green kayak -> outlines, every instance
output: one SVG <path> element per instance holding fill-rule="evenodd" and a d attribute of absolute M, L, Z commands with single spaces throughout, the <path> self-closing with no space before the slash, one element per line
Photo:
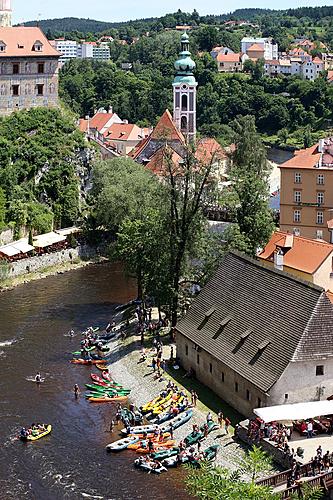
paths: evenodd
<path fill-rule="evenodd" d="M 87 388 L 88 389 L 93 391 L 94 392 L 105 392 L 112 391 L 116 392 L 123 391 L 129 391 L 129 389 L 127 389 L 121 386 L 111 387 L 104 387 L 93 384 L 85 384 Z"/>
<path fill-rule="evenodd" d="M 195 444 L 199 441 L 204 438 L 204 426 L 203 424 L 200 428 L 199 432 L 192 432 L 184 439 L 184 443 L 185 441 L 187 447 Z M 213 422 L 209 422 L 208 425 L 208 433 L 218 428 L 217 424 Z"/>
<path fill-rule="evenodd" d="M 181 449 L 177 447 L 173 447 L 173 448 L 162 450 L 152 453 L 152 455 L 151 455 L 154 460 L 163 460 L 170 457 L 174 456 L 178 454 L 180 450 Z"/>
<path fill-rule="evenodd" d="M 91 397 L 95 397 L 112 396 L 110 397 L 117 396 L 126 396 L 131 392 L 127 390 L 128 391 L 113 391 L 101 392 L 97 392 L 91 391 L 86 393 L 86 397 L 88 398 Z"/>
<path fill-rule="evenodd" d="M 97 348 L 95 346 L 91 346 L 93 347 L 85 348 L 85 351 L 90 352 L 94 350 L 95 349 Z M 71 353 L 74 355 L 80 355 L 81 353 L 81 351 L 76 351 Z"/>

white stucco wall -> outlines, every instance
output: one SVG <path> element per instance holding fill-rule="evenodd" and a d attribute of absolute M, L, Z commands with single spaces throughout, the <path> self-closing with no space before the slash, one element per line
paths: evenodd
<path fill-rule="evenodd" d="M 323 287 L 326 290 L 332 290 L 333 288 L 333 280 L 330 275 L 331 275 L 332 271 L 332 254 L 330 254 L 327 258 L 322 264 L 318 270 L 314 273 L 313 278 L 313 283 Z"/>
<path fill-rule="evenodd" d="M 333 356 L 330 358 L 300 363 L 301 362 L 291 362 L 283 373 L 281 377 L 269 392 L 270 396 L 268 403 L 270 405 L 289 404 L 293 403 L 319 400 L 319 387 L 323 392 L 320 398 L 322 401 L 333 394 Z M 316 375 L 316 365 L 324 365 L 324 376 Z M 288 394 L 288 398 L 285 400 L 285 394 Z"/>

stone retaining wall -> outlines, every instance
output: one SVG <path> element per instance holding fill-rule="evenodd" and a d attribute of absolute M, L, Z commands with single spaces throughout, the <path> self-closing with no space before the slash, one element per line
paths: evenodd
<path fill-rule="evenodd" d="M 96 248 L 85 245 L 67 249 L 56 252 L 45 254 L 24 259 L 8 264 L 8 273 L 6 277 L 11 278 L 30 273 L 39 271 L 46 268 L 73 261 L 80 259 L 85 260 L 92 259 L 100 255 L 100 250 Z"/>
<path fill-rule="evenodd" d="M 0 231 L 0 246 L 5 245 L 12 242 L 13 240 L 14 234 L 13 229 L 9 228 L 7 228 L 2 231 Z"/>

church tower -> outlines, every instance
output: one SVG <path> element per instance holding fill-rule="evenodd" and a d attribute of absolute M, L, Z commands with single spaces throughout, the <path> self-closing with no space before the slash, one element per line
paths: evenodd
<path fill-rule="evenodd" d="M 12 25 L 12 15 L 11 0 L 0 0 L 0 27 L 11 27 Z"/>
<path fill-rule="evenodd" d="M 173 84 L 174 105 L 173 108 L 173 119 L 177 127 L 183 134 L 189 142 L 193 142 L 195 140 L 196 132 L 196 93 L 197 83 L 193 74 L 193 70 L 195 69 L 195 63 L 192 59 L 189 49 L 189 38 L 186 32 L 181 36 L 181 52 L 179 53 L 179 57 L 175 63 L 176 75 Z"/>

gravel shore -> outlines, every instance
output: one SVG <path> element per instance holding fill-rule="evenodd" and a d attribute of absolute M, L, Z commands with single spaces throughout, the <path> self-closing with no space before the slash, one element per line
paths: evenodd
<path fill-rule="evenodd" d="M 130 325 L 126 330 L 127 334 L 125 340 L 121 340 L 119 334 L 109 345 L 111 350 L 109 370 L 114 380 L 131 390 L 130 401 L 139 407 L 148 401 L 157 396 L 166 385 L 168 379 L 172 378 L 168 371 L 163 377 L 163 381 L 155 380 L 153 370 L 150 365 L 154 352 L 149 350 L 146 362 L 138 363 L 140 356 L 140 337 L 134 334 L 136 323 L 132 318 Z M 218 444 L 220 446 L 215 464 L 233 470 L 237 470 L 239 461 L 245 454 L 245 450 L 244 445 L 234 440 L 232 435 L 226 435 L 223 428 L 212 432 L 202 443 L 201 448 L 202 450 L 213 444 Z M 192 431 L 192 427 L 195 423 L 201 425 L 205 422 L 207 413 L 196 407 L 193 410 L 194 414 L 191 420 L 174 431 L 175 440 L 181 440 Z M 170 345 L 163 346 L 163 358 L 167 360 L 170 358 Z M 124 324 L 121 320 L 122 315 L 118 313 L 118 317 L 114 318 L 117 323 L 117 328 L 121 328 Z M 217 416 L 212 412 L 214 420 L 217 422 Z M 179 381 L 175 381 L 179 388 Z M 115 435 L 115 440 L 119 438 Z"/>

